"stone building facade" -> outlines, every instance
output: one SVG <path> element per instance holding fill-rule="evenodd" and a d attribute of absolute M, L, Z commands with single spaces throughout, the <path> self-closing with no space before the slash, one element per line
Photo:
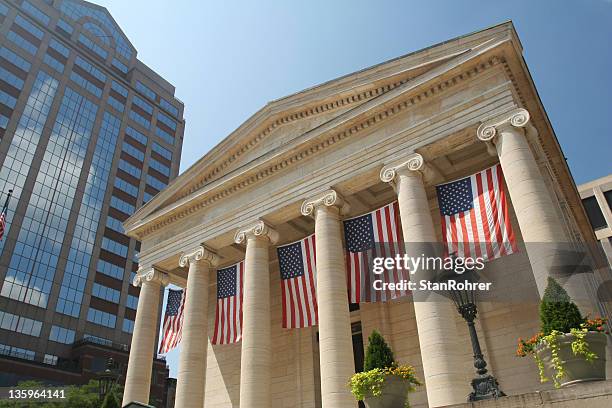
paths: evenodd
<path fill-rule="evenodd" d="M 176 407 L 357 407 L 345 384 L 362 359 L 363 343 L 374 328 L 386 337 L 400 363 L 413 364 L 424 383 L 411 397 L 413 407 L 436 407 L 465 402 L 474 372 L 467 327 L 449 301 L 415 302 L 411 296 L 384 303 L 348 305 L 341 221 L 398 200 L 404 240 L 409 254 L 423 242 L 441 241 L 440 217 L 434 185 L 474 173 L 498 162 L 502 164 L 510 205 L 511 221 L 519 242 L 556 243 L 593 242 L 594 238 L 566 163 L 522 56 L 522 46 L 511 23 L 505 23 L 365 69 L 267 104 L 124 223 L 128 235 L 141 241 L 140 268 L 134 283 L 141 289 L 123 402 L 146 401 L 161 287 L 170 283 L 188 288 L 176 394 Z M 538 331 L 537 305 L 551 268 L 551 257 L 524 246 L 518 253 L 489 263 L 488 268 L 497 279 L 498 293 L 515 293 L 520 302 L 511 297 L 479 304 L 478 331 L 489 366 L 507 395 L 521 394 L 541 388 L 534 362 L 515 358 L 516 338 Z M 314 232 L 316 236 L 317 290 L 319 317 L 318 327 L 288 330 L 281 328 L 281 294 L 275 246 L 302 238 Z M 231 345 L 211 346 L 216 300 L 215 269 L 245 260 L 243 342 Z M 590 295 L 596 283 L 584 278 L 571 291 L 584 310 L 603 312 Z"/>

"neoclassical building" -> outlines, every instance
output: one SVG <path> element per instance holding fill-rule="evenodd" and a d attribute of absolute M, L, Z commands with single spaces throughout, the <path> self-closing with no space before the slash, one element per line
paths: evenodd
<path fill-rule="evenodd" d="M 125 222 L 127 234 L 142 242 L 140 265 L 134 284 L 141 287 L 123 402 L 148 401 L 151 367 L 159 324 L 157 311 L 162 298 L 162 288 L 171 283 L 187 289 L 175 407 L 241 407 L 245 408 L 296 407 L 344 408 L 357 406 L 346 384 L 361 362 L 366 338 L 374 328 L 384 335 L 401 363 L 414 365 L 424 384 L 411 397 L 413 407 L 436 407 L 465 402 L 474 373 L 471 346 L 465 323 L 448 300 L 417 302 L 410 296 L 383 303 L 348 304 L 342 228 L 342 220 L 398 200 L 402 233 L 409 254 L 420 243 L 442 240 L 435 185 L 472 174 L 500 162 L 503 169 L 512 225 L 519 243 L 593 242 L 594 238 L 560 147 L 523 58 L 521 43 L 510 21 L 415 52 L 345 76 L 267 104 Z M 551 386 L 540 384 L 534 362 L 515 357 L 516 337 L 529 336 L 538 330 L 537 301 L 543 292 L 551 266 L 550 258 L 528 246 L 487 266 L 499 278 L 498 290 L 532 297 L 482 302 L 479 306 L 478 330 L 489 367 L 508 396 Z M 287 330 L 281 326 L 281 287 L 275 245 L 291 242 L 316 232 L 316 288 L 320 323 L 315 327 Z M 242 341 L 231 345 L 211 345 L 216 303 L 216 269 L 245 260 Z M 572 291 L 583 308 L 605 314 L 605 305 L 592 301 L 593 282 L 585 280 Z"/>

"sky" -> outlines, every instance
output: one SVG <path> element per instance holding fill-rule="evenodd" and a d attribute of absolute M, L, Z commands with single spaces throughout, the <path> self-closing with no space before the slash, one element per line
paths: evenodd
<path fill-rule="evenodd" d="M 138 51 L 138 58 L 176 86 L 176 96 L 185 103 L 186 124 L 181 165 L 181 173 L 268 102 L 323 82 L 419 49 L 509 20 L 513 21 L 524 48 L 526 61 L 577 184 L 612 173 L 612 9 L 612 0 L 531 0 L 527 1 L 445 0 L 410 1 L 384 0 L 311 0 L 307 1 L 275 0 L 238 1 L 224 0 L 93 0 L 108 9 Z M 176 376 L 178 349 L 167 356 L 172 376 Z"/>

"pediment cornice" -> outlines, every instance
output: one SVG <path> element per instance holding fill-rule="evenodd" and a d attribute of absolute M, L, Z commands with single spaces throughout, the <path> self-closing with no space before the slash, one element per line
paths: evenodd
<path fill-rule="evenodd" d="M 491 51 L 507 40 L 502 38 L 499 42 L 492 42 L 481 48 L 460 55 L 434 69 L 429 70 L 422 75 L 404 82 L 374 98 L 310 131 L 293 140 L 290 146 L 284 146 L 285 151 L 273 151 L 255 160 L 248 167 L 231 171 L 222 178 L 203 185 L 159 211 L 131 224 L 128 233 L 139 239 L 151 234 L 169 224 L 198 212 L 205 207 L 265 180 L 281 171 L 293 166 L 341 141 L 354 136 L 367 129 L 409 108 L 422 103 L 476 76 L 492 67 L 500 64 L 507 70 L 503 54 Z M 474 62 L 478 56 L 483 57 L 484 53 L 489 56 L 483 61 Z"/>

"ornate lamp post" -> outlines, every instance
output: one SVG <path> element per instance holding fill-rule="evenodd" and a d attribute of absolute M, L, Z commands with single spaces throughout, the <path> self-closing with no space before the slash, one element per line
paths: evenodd
<path fill-rule="evenodd" d="M 102 402 L 109 391 L 110 392 L 117 381 L 120 375 L 114 371 L 114 361 L 112 358 L 108 358 L 106 365 L 106 369 L 97 375 L 97 379 L 99 383 L 99 397 Z"/>
<path fill-rule="evenodd" d="M 478 375 L 477 377 L 473 378 L 471 383 L 473 390 L 468 397 L 468 401 L 475 401 L 498 398 L 506 395 L 500 389 L 496 378 L 490 374 L 486 368 L 487 364 L 484 358 L 480 345 L 475 327 L 474 321 L 477 315 L 476 292 L 471 287 L 464 290 L 449 290 L 452 299 L 458 311 L 467 322 L 474 356 L 474 366 Z M 462 275 L 455 274 L 455 278 L 460 276 L 467 281 L 474 281 L 472 272 L 468 272 Z M 455 254 L 451 255 L 454 264 Z"/>

